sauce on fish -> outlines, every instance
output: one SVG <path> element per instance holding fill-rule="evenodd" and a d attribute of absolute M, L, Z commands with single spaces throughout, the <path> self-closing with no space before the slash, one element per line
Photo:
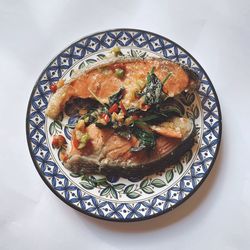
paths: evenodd
<path fill-rule="evenodd" d="M 73 131 L 72 136 L 71 149 L 67 158 L 66 165 L 72 172 L 98 173 L 115 172 L 120 169 L 124 177 L 127 174 L 123 170 L 127 168 L 133 168 L 141 171 L 144 167 L 151 168 L 177 150 L 189 138 L 193 137 L 193 133 L 194 128 L 192 122 L 187 118 L 183 118 L 177 117 L 158 124 L 149 125 L 143 121 L 143 114 L 149 113 L 152 117 L 157 116 L 152 112 L 150 113 L 151 108 L 158 104 L 160 96 L 155 84 L 159 85 L 163 95 L 171 98 L 190 88 L 198 82 L 192 77 L 187 70 L 178 64 L 167 60 L 150 58 L 143 60 L 139 59 L 127 60 L 120 60 L 102 65 L 88 70 L 67 84 L 61 84 L 51 98 L 45 114 L 55 120 L 64 109 L 66 104 L 71 100 L 82 99 L 86 100 L 91 99 L 95 99 L 102 107 L 91 113 L 87 120 L 82 119 Z M 156 82 L 150 83 L 149 91 L 154 91 L 150 100 L 150 105 L 145 101 L 149 93 L 145 92 L 146 87 L 149 82 L 154 80 Z M 128 139 L 115 131 L 120 128 L 126 127 L 130 134 Z M 128 116 L 127 112 L 131 109 L 140 110 L 140 114 L 133 114 Z M 90 118 L 92 114 L 96 114 L 95 121 L 89 122 Z M 144 144 L 153 139 L 152 145 Z M 148 147 L 152 147 L 152 150 L 142 150 Z M 136 120 L 141 119 L 141 125 Z M 150 76 L 156 79 L 150 80 Z M 150 139 L 145 139 L 148 135 Z"/>

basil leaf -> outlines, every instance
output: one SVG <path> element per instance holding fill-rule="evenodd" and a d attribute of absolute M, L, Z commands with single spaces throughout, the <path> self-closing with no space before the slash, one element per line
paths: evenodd
<path fill-rule="evenodd" d="M 113 95 L 109 97 L 109 106 L 112 106 L 114 103 L 118 103 L 122 98 L 124 94 L 125 88 L 122 87 L 118 92 Z"/>
<path fill-rule="evenodd" d="M 145 104 L 151 105 L 160 103 L 161 102 L 165 100 L 166 96 L 166 95 L 162 90 L 163 85 L 162 84 L 161 82 L 155 74 L 154 72 L 154 68 L 152 68 L 151 72 L 148 73 L 147 78 L 147 84 L 146 86 L 140 94 L 139 92 L 139 96 L 144 96 L 145 98 Z"/>
<path fill-rule="evenodd" d="M 153 115 L 149 115 L 139 119 L 140 120 L 138 120 L 134 122 L 140 121 L 145 122 L 157 119 L 158 117 L 159 119 L 159 115 L 157 114 L 151 114 Z"/>
<path fill-rule="evenodd" d="M 138 147 L 133 147 L 129 150 L 132 152 L 136 152 L 140 151 L 144 149 L 154 149 L 156 144 L 156 135 L 150 131 L 145 130 L 140 128 L 136 126 L 133 129 L 133 133 L 137 139 L 138 139 L 140 143 Z"/>
<path fill-rule="evenodd" d="M 139 114 L 143 111 L 142 110 L 138 108 L 133 107 L 128 109 L 127 110 L 127 116 L 129 116 L 135 114 Z"/>
<path fill-rule="evenodd" d="M 177 116 L 182 117 L 184 114 L 184 110 L 177 106 L 173 105 L 168 105 L 161 107 L 157 113 L 157 114 L 161 114 L 161 115 L 166 117 L 167 118 L 174 116 Z"/>
<path fill-rule="evenodd" d="M 101 128 L 109 128 L 110 126 L 110 124 L 104 124 L 96 122 L 96 124 L 95 122 L 96 127 L 103 129 Z"/>

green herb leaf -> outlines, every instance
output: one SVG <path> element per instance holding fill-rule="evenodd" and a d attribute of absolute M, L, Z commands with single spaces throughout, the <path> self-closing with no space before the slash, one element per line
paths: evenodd
<path fill-rule="evenodd" d="M 182 117 L 183 116 L 183 112 L 182 114 L 181 110 L 174 106 L 167 106 L 159 110 L 159 112 L 156 112 L 159 114 L 167 118 L 173 117 L 174 116 L 178 116 Z"/>
<path fill-rule="evenodd" d="M 95 124 L 97 127 L 103 129 L 101 128 L 106 128 L 110 127 L 110 126 L 109 122 L 108 124 L 104 124 L 96 122 Z"/>
<path fill-rule="evenodd" d="M 144 129 L 148 129 L 149 127 L 147 123 L 139 119 L 140 120 L 136 120 L 132 123 L 135 125 L 139 125 L 137 126 Z"/>
<path fill-rule="evenodd" d="M 139 146 L 137 147 L 133 147 L 129 150 L 132 152 L 137 152 L 147 148 L 148 149 L 154 149 L 154 148 L 156 144 L 156 135 L 150 131 L 147 131 L 143 129 L 139 128 L 136 125 L 133 129 L 133 133 L 140 142 Z"/>
<path fill-rule="evenodd" d="M 138 114 L 142 112 L 143 111 L 137 108 L 132 107 L 132 108 L 127 109 L 127 116 L 133 115 L 134 114 Z"/>
<path fill-rule="evenodd" d="M 139 96 L 144 96 L 145 98 L 145 104 L 151 105 L 160 103 L 161 102 L 165 99 L 166 96 L 162 90 L 162 86 L 163 86 L 161 82 L 158 78 L 154 73 L 154 66 L 149 74 L 148 72 L 147 80 L 147 84 L 146 86 L 140 94 L 139 92 Z"/>
<path fill-rule="evenodd" d="M 122 98 L 124 94 L 125 88 L 122 87 L 118 92 L 113 95 L 109 97 L 109 106 L 112 106 L 114 103 L 118 103 Z"/>
<path fill-rule="evenodd" d="M 134 122 L 136 122 L 140 121 L 145 122 L 157 119 L 158 117 L 159 119 L 159 115 L 157 114 L 152 114 L 154 115 L 149 115 L 139 119 Z"/>

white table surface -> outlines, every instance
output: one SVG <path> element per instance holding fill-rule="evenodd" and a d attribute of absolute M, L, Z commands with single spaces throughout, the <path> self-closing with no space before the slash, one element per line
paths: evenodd
<path fill-rule="evenodd" d="M 220 249 L 250 249 L 250 164 L 247 160 L 250 155 L 249 109 L 250 105 L 250 1 L 233 1 L 119 1 L 79 1 L 14 1 L 0 0 L 0 112 L 1 116 L 0 135 L 1 176 L 0 181 L 0 249 L 26 249 L 44 250 L 51 249 L 100 249 L 105 250 L 122 249 L 126 250 L 135 249 Z M 40 73 L 50 60 L 73 41 L 91 33 L 117 27 L 127 27 L 148 30 L 161 34 L 179 43 L 195 57 L 205 69 L 213 82 L 220 100 L 223 117 L 223 138 L 219 155 L 210 175 L 194 196 L 172 212 L 151 220 L 134 223 L 112 223 L 91 218 L 72 209 L 57 198 L 42 181 L 33 165 L 26 142 L 25 127 L 26 108 L 31 91 Z"/>

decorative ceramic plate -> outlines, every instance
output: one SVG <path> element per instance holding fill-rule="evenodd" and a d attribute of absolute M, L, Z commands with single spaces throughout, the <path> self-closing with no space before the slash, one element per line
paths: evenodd
<path fill-rule="evenodd" d="M 172 41 L 159 35 L 149 32 L 131 29 L 117 29 L 94 34 L 79 40 L 68 47 L 52 60 L 41 74 L 31 94 L 27 114 L 27 138 L 30 152 L 34 163 L 40 175 L 49 188 L 64 202 L 81 212 L 97 218 L 115 221 L 134 221 L 148 219 L 162 214 L 171 210 L 180 204 L 194 193 L 210 172 L 216 158 L 220 143 L 221 133 L 221 116 L 219 102 L 214 88 L 206 73 L 196 60 L 184 49 Z M 50 85 L 61 78 L 69 79 L 75 69 L 83 69 L 104 60 L 112 48 L 116 46 L 120 47 L 123 54 L 130 57 L 162 57 L 186 65 L 194 70 L 199 77 L 201 84 L 198 91 L 194 93 L 186 93 L 179 96 L 179 100 L 185 109 L 185 116 L 194 118 L 197 132 L 195 145 L 180 159 L 178 163 L 166 169 L 165 173 L 148 176 L 142 179 L 136 178 L 126 179 L 113 176 L 108 177 L 97 175 L 89 176 L 72 174 L 64 166 L 60 158 L 60 150 L 52 148 L 51 143 L 52 136 L 56 134 L 63 134 L 69 141 L 71 137 L 71 130 L 68 125 L 75 123 L 75 118 L 64 115 L 57 121 L 52 120 L 45 116 L 45 111 L 51 96 Z"/>

